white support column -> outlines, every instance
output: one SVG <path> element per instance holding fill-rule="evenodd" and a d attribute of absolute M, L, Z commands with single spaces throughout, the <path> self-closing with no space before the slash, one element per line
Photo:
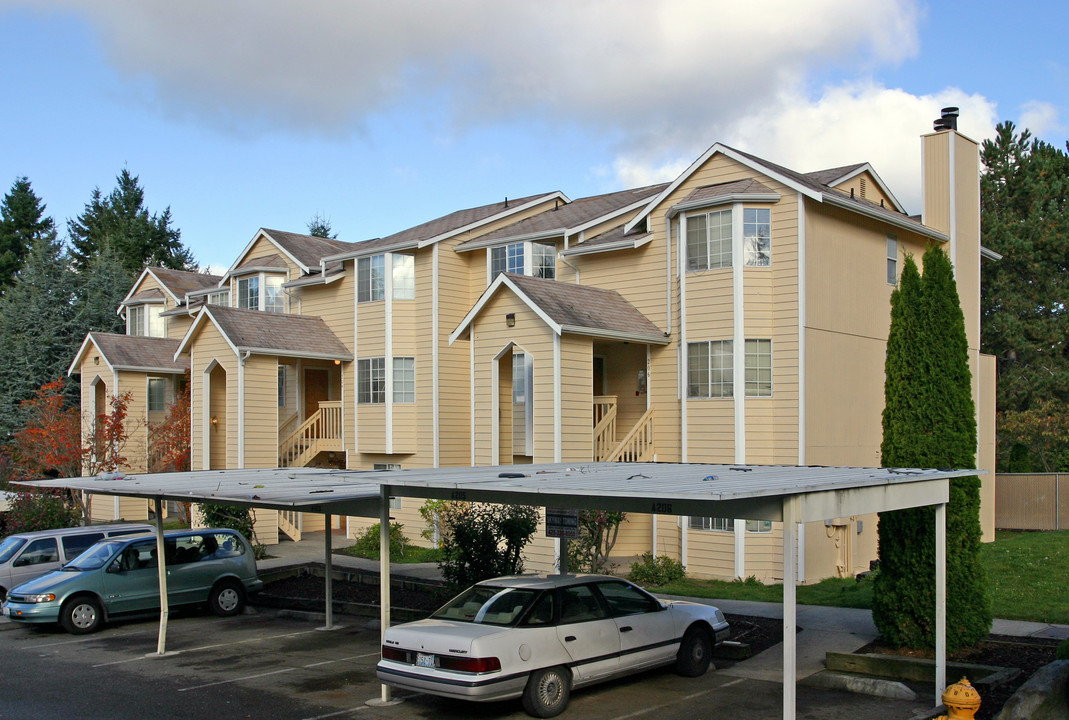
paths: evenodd
<path fill-rule="evenodd" d="M 389 512 L 389 486 L 383 484 L 380 488 L 380 651 L 385 638 L 385 634 L 390 625 L 390 549 L 389 526 L 390 519 Z M 392 702 L 392 693 L 389 685 L 381 684 L 381 703 L 388 703 Z"/>
<path fill-rule="evenodd" d="M 935 706 L 942 704 L 942 695 L 946 687 L 946 504 L 942 503 L 935 506 L 935 543 L 936 623 L 936 665 Z"/>
<path fill-rule="evenodd" d="M 797 644 L 796 637 L 796 616 L 797 610 L 796 587 L 796 564 L 797 502 L 794 497 L 788 496 L 783 498 L 783 650 L 783 720 L 796 720 Z"/>
<path fill-rule="evenodd" d="M 325 625 L 323 629 L 328 630 L 333 629 L 332 614 L 332 532 L 331 528 L 332 522 L 332 517 L 330 513 L 326 513 L 324 518 L 325 536 L 324 558 L 325 570 Z"/>
<path fill-rule="evenodd" d="M 169 607 L 167 581 L 166 573 L 167 573 L 161 497 L 154 498 L 156 518 L 156 546 L 160 600 L 160 620 L 158 638 L 157 655 L 165 655 L 166 636 L 169 613 Z"/>

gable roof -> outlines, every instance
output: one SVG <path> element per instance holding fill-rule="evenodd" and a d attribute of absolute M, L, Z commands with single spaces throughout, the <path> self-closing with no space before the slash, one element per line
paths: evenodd
<path fill-rule="evenodd" d="M 216 275 L 158 267 L 146 267 L 132 286 L 130 290 L 119 306 L 123 306 L 140 302 L 157 300 L 151 296 L 146 296 L 147 300 L 136 300 L 142 294 L 136 291 L 148 276 L 152 276 L 157 282 L 164 292 L 170 295 L 175 305 L 183 305 L 187 293 L 206 288 L 217 286 L 222 278 Z M 157 299 L 163 299 L 164 295 L 160 294 Z"/>
<path fill-rule="evenodd" d="M 644 202 L 664 189 L 668 183 L 576 199 L 569 203 L 549 209 L 487 234 L 461 243 L 455 248 L 457 252 L 470 251 L 510 241 L 531 240 L 577 234 L 588 228 L 643 206 Z"/>
<path fill-rule="evenodd" d="M 200 311 L 176 350 L 176 355 L 188 352 L 192 339 L 206 321 L 215 325 L 237 355 L 245 353 L 350 361 L 354 356 L 329 328 L 320 317 L 267 312 L 207 304 Z"/>
<path fill-rule="evenodd" d="M 95 346 L 106 364 L 112 371 L 126 371 L 172 373 L 184 373 L 190 366 L 188 358 L 176 358 L 175 354 L 179 344 L 177 340 L 171 339 L 97 332 L 89 332 L 86 337 L 68 370 L 68 375 L 79 373 L 81 362 L 91 346 Z"/>
<path fill-rule="evenodd" d="M 280 251 L 280 255 L 295 263 L 303 274 L 318 271 L 320 263 L 326 256 L 353 248 L 358 243 L 351 243 L 338 240 L 265 228 L 260 228 L 235 260 L 231 266 L 219 281 L 219 286 L 245 264 L 245 259 L 259 238 L 264 237 Z"/>
<path fill-rule="evenodd" d="M 949 241 L 948 236 L 923 224 L 904 214 L 894 197 L 867 163 L 806 174 L 800 173 L 717 142 L 698 158 L 661 193 L 647 204 L 625 227 L 625 232 L 630 232 L 687 179 L 691 176 L 715 154 L 722 154 L 751 169 L 781 183 L 803 195 L 821 203 L 826 202 L 889 223 L 906 230 L 941 241 Z M 830 178 L 832 182 L 842 182 L 851 172 L 855 174 L 863 170 L 869 171 L 897 207 L 893 209 L 850 195 L 821 182 Z M 845 171 L 847 175 L 838 175 L 839 171 Z"/>
<path fill-rule="evenodd" d="M 669 340 L 662 331 L 616 291 L 503 272 L 490 285 L 457 328 L 450 335 L 450 345 L 464 334 L 489 300 L 503 287 L 513 292 L 551 327 L 558 336 L 563 332 L 628 341 L 667 344 Z"/>
<path fill-rule="evenodd" d="M 383 252 L 421 248 L 491 223 L 505 217 L 555 199 L 570 202 L 562 192 L 554 192 L 524 197 L 457 211 L 388 236 L 355 243 L 350 250 L 325 257 L 324 262 L 350 259 L 360 256 Z"/>

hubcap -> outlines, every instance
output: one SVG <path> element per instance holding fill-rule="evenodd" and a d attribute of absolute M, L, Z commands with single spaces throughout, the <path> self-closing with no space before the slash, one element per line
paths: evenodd
<path fill-rule="evenodd" d="M 539 687 L 539 696 L 544 705 L 549 706 L 555 706 L 560 700 L 562 692 L 562 682 L 560 677 L 555 674 L 549 674 L 542 677 Z"/>
<path fill-rule="evenodd" d="M 228 612 L 233 610 L 238 606 L 240 599 L 238 592 L 232 588 L 225 588 L 219 593 L 218 600 L 219 607 L 224 611 Z"/>
<path fill-rule="evenodd" d="M 71 616 L 72 622 L 75 627 L 82 629 L 90 627 L 96 622 L 96 612 L 94 607 L 88 604 L 80 604 L 73 609 Z"/>

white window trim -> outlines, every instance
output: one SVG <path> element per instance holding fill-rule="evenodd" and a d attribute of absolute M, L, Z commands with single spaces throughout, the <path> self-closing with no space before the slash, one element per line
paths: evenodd
<path fill-rule="evenodd" d="M 535 241 L 516 241 L 487 247 L 485 255 L 486 267 L 486 280 L 487 286 L 494 281 L 492 256 L 495 249 L 505 248 L 506 256 L 506 268 L 503 272 L 509 272 L 507 268 L 507 248 L 517 245 L 523 245 L 523 269 L 522 276 L 535 277 L 533 273 L 534 267 L 534 246 L 539 245 L 552 248 L 554 277 L 550 279 L 556 279 L 557 273 L 556 263 L 557 253 L 555 242 Z"/>
<path fill-rule="evenodd" d="M 267 312 L 267 277 L 280 278 L 284 284 L 288 279 L 290 273 L 272 272 L 262 272 L 244 274 L 233 279 L 233 286 L 228 292 L 231 298 L 231 307 L 241 308 L 240 282 L 248 280 L 254 277 L 258 279 L 258 294 L 256 311 Z M 289 295 L 280 283 L 279 292 L 282 298 L 282 310 L 275 314 L 285 314 L 289 312 Z"/>

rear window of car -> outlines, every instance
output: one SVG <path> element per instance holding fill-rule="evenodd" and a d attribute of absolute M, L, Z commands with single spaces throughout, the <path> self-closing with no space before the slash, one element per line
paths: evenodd
<path fill-rule="evenodd" d="M 64 550 L 64 560 L 69 561 L 74 559 L 88 548 L 105 537 L 103 532 L 94 532 L 61 537 Z"/>
<path fill-rule="evenodd" d="M 507 626 L 516 623 L 538 594 L 536 590 L 521 588 L 506 588 L 491 586 L 477 585 L 463 592 L 433 614 L 434 618 L 481 624 Z"/>

